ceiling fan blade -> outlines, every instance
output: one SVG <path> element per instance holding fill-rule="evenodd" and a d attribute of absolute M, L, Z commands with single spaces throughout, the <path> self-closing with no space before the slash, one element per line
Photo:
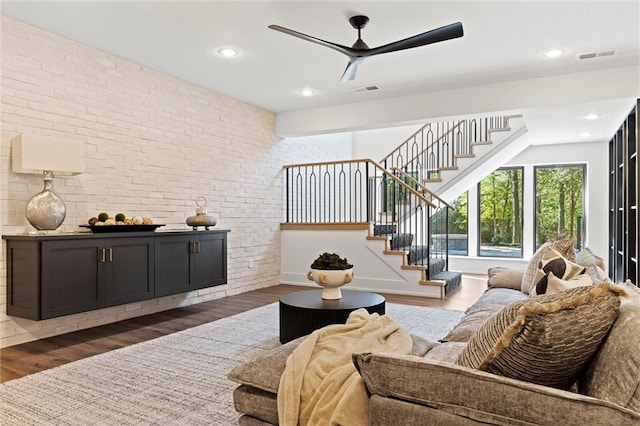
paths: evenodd
<path fill-rule="evenodd" d="M 361 57 L 353 57 L 349 62 L 341 78 L 340 83 L 344 83 L 348 81 L 353 81 L 355 78 L 359 64 L 365 59 Z"/>
<path fill-rule="evenodd" d="M 327 41 L 311 36 L 277 25 L 269 25 L 268 28 L 305 40 L 327 47 L 342 53 L 352 58 L 361 53 L 360 51 L 352 48 Z"/>
<path fill-rule="evenodd" d="M 457 22 L 411 37 L 374 48 L 364 52 L 360 52 L 360 55 L 366 57 L 380 54 L 408 49 L 435 43 L 461 37 L 463 36 L 463 28 L 461 23 Z"/>

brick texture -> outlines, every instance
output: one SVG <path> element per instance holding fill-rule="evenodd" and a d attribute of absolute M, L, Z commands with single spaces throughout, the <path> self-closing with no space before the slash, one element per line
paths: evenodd
<path fill-rule="evenodd" d="M 74 177 L 54 179 L 55 190 L 67 204 L 67 217 L 60 231 L 71 232 L 101 211 L 149 216 L 156 222 L 166 224 L 165 229 L 188 229 L 183 220 L 195 213 L 195 198 L 201 195 L 207 197 L 209 213 L 218 219 L 217 228 L 230 229 L 228 251 L 228 284 L 212 289 L 39 322 L 6 316 L 6 251 L 4 243 L 0 252 L 0 348 L 54 335 L 279 284 L 280 275 L 280 251 L 279 224 L 282 220 L 282 166 L 286 164 L 352 158 L 352 138 L 351 134 L 280 139 L 275 136 L 275 114 L 101 51 L 6 17 L 2 17 L 0 188 L 0 232 L 5 235 L 33 231 L 24 218 L 24 208 L 29 198 L 42 189 L 42 177 L 11 173 L 10 140 L 19 133 L 78 138 L 84 141 L 86 173 Z"/>

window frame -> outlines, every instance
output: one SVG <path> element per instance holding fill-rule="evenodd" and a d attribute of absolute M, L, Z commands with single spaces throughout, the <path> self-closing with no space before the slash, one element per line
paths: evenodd
<path fill-rule="evenodd" d="M 482 178 L 476 185 L 477 191 L 477 200 L 476 204 L 477 214 L 477 252 L 476 256 L 480 258 L 520 259 L 524 259 L 524 205 L 525 183 L 525 166 L 508 166 L 496 169 Z M 521 243 L 519 256 L 499 256 L 482 254 L 482 227 L 481 210 L 482 200 L 481 185 L 483 180 L 492 174 L 498 171 L 504 171 L 507 170 L 519 170 L 521 178 L 520 181 L 520 227 Z"/>
<path fill-rule="evenodd" d="M 576 248 L 582 248 L 582 244 L 586 239 L 586 207 L 587 163 L 565 163 L 563 164 L 541 165 L 533 165 L 533 231 L 533 252 L 535 253 L 538 247 L 537 243 L 538 229 L 538 204 L 538 192 L 537 188 L 538 182 L 537 171 L 540 169 L 575 168 L 582 168 L 582 218 L 581 231 L 582 241 L 578 240 L 578 230 L 576 227 Z"/>

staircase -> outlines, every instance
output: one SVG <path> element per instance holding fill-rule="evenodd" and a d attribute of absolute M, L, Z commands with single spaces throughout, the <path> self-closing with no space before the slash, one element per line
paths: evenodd
<path fill-rule="evenodd" d="M 403 259 L 399 268 L 403 271 L 417 271 L 420 276 L 413 288 L 405 288 L 406 294 L 420 294 L 430 297 L 442 297 L 460 287 L 462 273 L 448 270 L 448 214 L 452 207 L 444 199 L 443 195 L 450 195 L 452 199 L 469 186 L 468 178 L 483 171 L 479 163 L 499 158 L 502 163 L 519 151 L 511 146 L 526 130 L 520 116 L 502 116 L 426 124 L 378 163 L 369 159 L 304 164 L 285 166 L 286 224 L 303 225 L 314 227 L 342 225 L 364 225 L 367 229 L 366 241 L 384 241 L 384 247 L 377 259 L 390 266 L 396 263 L 385 259 L 390 256 Z M 400 292 L 398 288 L 376 288 L 377 291 Z M 398 276 L 406 277 L 406 273 L 399 271 Z M 460 190 L 461 182 L 465 182 L 465 188 Z M 514 122 L 516 130 L 510 129 Z"/>
<path fill-rule="evenodd" d="M 374 225 L 374 236 L 382 237 L 389 241 L 390 250 L 385 251 L 387 255 L 400 254 L 406 255 L 406 265 L 420 268 L 425 267 L 424 271 L 429 272 L 428 277 L 423 277 L 419 283 L 421 285 L 434 286 L 441 288 L 440 295 L 441 298 L 458 288 L 461 284 L 462 274 L 459 272 L 444 270 L 447 265 L 447 261 L 443 258 L 439 257 L 429 257 L 429 251 L 428 247 L 423 245 L 413 246 L 413 234 L 397 233 L 397 225 Z"/>
<path fill-rule="evenodd" d="M 427 124 L 420 129 L 379 162 L 383 167 L 408 171 L 418 175 L 417 179 L 426 185 L 431 192 L 446 200 L 452 200 L 488 174 L 525 149 L 529 144 L 515 143 L 527 130 L 521 115 L 508 115 L 504 116 L 485 117 Z"/>

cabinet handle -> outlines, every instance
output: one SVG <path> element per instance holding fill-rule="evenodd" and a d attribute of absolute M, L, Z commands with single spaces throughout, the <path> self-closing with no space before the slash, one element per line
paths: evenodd
<path fill-rule="evenodd" d="M 111 262 L 113 261 L 113 252 L 112 248 L 109 248 L 108 251 L 108 261 Z"/>
<path fill-rule="evenodd" d="M 200 242 L 198 241 L 199 242 L 195 242 L 196 251 L 195 251 L 196 253 L 200 253 Z"/>
<path fill-rule="evenodd" d="M 104 249 L 99 249 L 99 260 L 98 258 L 99 263 L 105 263 L 106 259 L 106 250 Z"/>
<path fill-rule="evenodd" d="M 193 241 L 189 241 L 189 253 L 195 253 L 195 243 Z"/>

